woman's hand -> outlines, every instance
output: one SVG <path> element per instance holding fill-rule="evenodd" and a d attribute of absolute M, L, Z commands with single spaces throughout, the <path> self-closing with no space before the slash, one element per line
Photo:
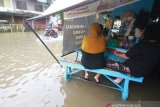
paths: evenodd
<path fill-rule="evenodd" d="M 128 59 L 128 58 L 125 53 L 120 53 L 120 52 L 115 50 L 114 53 L 116 56 L 126 59 Z"/>
<path fill-rule="evenodd" d="M 120 53 L 119 52 L 115 50 L 114 53 L 116 56 L 119 56 Z"/>

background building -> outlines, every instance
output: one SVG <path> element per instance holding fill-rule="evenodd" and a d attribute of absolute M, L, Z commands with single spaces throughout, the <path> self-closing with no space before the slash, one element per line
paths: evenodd
<path fill-rule="evenodd" d="M 39 15 L 40 14 L 44 11 L 50 6 L 51 2 L 51 0 L 0 0 L 0 22 L 1 26 L 0 28 L 0 32 L 13 31 L 23 31 L 28 29 L 24 29 L 23 24 L 23 20 L 26 18 L 28 18 Z M 37 30 L 41 29 L 45 29 L 47 23 L 49 19 L 47 18 L 42 18 L 44 19 L 34 20 L 30 22 L 30 23 L 32 27 L 33 28 Z"/>

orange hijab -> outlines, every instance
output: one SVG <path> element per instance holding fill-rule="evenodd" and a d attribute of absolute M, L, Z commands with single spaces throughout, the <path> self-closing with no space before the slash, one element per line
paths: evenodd
<path fill-rule="evenodd" d="M 83 39 L 82 46 L 83 47 L 81 47 L 83 51 L 94 54 L 104 52 L 106 49 L 106 39 L 102 32 L 102 29 L 99 23 L 94 23 L 90 25 L 89 30 L 90 30 L 89 35 L 85 35 Z"/>

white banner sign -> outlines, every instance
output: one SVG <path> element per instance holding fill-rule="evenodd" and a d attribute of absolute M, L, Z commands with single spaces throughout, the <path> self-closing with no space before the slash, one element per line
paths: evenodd
<path fill-rule="evenodd" d="M 110 11 L 114 9 L 129 3 L 136 1 L 137 0 L 98 0 L 98 1 L 82 6 L 68 11 L 64 12 L 64 19 L 72 18 L 81 17 L 87 16 L 102 12 L 106 11 Z"/>

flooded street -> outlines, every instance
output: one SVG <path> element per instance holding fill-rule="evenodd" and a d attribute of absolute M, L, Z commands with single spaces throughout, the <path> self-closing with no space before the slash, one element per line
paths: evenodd
<path fill-rule="evenodd" d="M 1 33 L 0 36 L 0 107 L 78 107 L 82 106 L 84 107 L 91 106 L 89 107 L 105 106 L 106 97 L 103 93 L 107 90 L 103 87 L 98 87 L 92 84 L 77 80 L 68 82 L 67 85 L 63 80 L 63 69 L 57 63 L 54 59 L 32 32 L 21 32 L 19 33 Z M 44 41 L 58 59 L 61 54 L 62 50 L 62 36 L 60 36 L 54 40 L 44 40 Z M 40 35 L 44 33 L 39 32 Z"/>
<path fill-rule="evenodd" d="M 60 68 L 57 64 L 52 57 L 44 47 L 37 39 L 33 34 L 34 33 L 24 33 L 20 32 L 22 33 L 6 33 L 0 34 L 0 72 L 0 107 L 36 107 L 34 106 L 41 107 L 49 107 L 50 103 L 53 105 L 58 105 L 60 106 L 64 104 L 65 93 L 63 91 L 61 87 L 62 85 L 62 74 L 63 74 Z M 61 48 L 61 44 L 57 42 L 57 47 L 54 49 Z M 59 55 L 58 51 L 56 55 Z M 53 48 L 55 47 L 54 45 Z"/>
<path fill-rule="evenodd" d="M 121 100 L 121 96 L 120 92 L 90 83 L 74 79 L 72 79 L 67 82 L 63 81 L 63 76 L 64 68 L 61 68 L 50 54 L 42 44 L 36 37 L 32 32 L 17 32 L 15 33 L 0 33 L 0 107 L 105 107 L 107 101 L 111 101 L 115 100 L 116 101 Z M 145 93 L 149 94 L 146 98 L 148 100 L 154 100 L 160 97 L 159 95 L 155 96 L 151 93 L 150 95 L 147 90 L 143 91 L 144 93 L 142 93 L 142 84 L 133 84 L 131 92 L 130 96 L 130 100 L 144 100 Z M 58 59 L 62 54 L 62 43 L 63 37 L 61 32 L 58 38 L 50 40 L 44 40 L 44 41 Z M 38 32 L 41 36 L 44 32 Z M 159 86 L 158 88 L 154 90 L 159 90 Z M 147 85 L 145 88 L 147 89 Z M 154 86 L 157 87 L 157 85 Z"/>

